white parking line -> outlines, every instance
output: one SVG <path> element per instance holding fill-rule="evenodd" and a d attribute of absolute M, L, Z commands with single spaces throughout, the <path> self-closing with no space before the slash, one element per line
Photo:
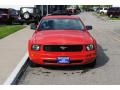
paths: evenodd
<path fill-rule="evenodd" d="M 12 84 L 15 80 L 17 76 L 20 72 L 22 68 L 25 64 L 27 61 L 28 57 L 28 53 L 25 54 L 25 55 L 21 60 L 17 66 L 13 71 L 6 81 L 5 81 L 3 85 L 12 85 Z"/>

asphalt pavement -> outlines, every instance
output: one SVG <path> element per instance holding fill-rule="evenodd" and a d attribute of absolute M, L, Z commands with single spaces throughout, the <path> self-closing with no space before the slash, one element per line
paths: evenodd
<path fill-rule="evenodd" d="M 86 25 L 91 25 L 93 26 L 93 30 L 89 31 L 91 34 L 96 40 L 98 44 L 97 61 L 97 63 L 95 67 L 94 68 L 78 67 L 69 67 L 61 68 L 39 67 L 34 68 L 28 67 L 26 71 L 22 77 L 19 83 L 19 85 L 59 85 L 81 85 L 86 84 L 84 85 L 93 84 L 101 85 L 110 84 L 120 84 L 120 21 L 105 21 L 97 17 L 93 14 L 90 12 L 84 12 L 79 15 L 83 21 Z"/>
<path fill-rule="evenodd" d="M 9 76 L 20 61 L 24 56 L 27 51 L 27 45 L 28 39 L 32 36 L 33 32 L 34 31 L 30 30 L 29 26 L 28 26 L 22 30 L 16 32 L 2 39 L 0 39 L 0 84 L 3 84 L 5 81 Z"/>

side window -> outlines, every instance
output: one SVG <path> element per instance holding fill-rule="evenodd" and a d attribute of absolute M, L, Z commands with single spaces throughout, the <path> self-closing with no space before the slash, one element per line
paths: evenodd
<path fill-rule="evenodd" d="M 107 8 L 104 8 L 104 10 L 107 10 Z"/>
<path fill-rule="evenodd" d="M 8 14 L 8 9 L 0 9 L 0 14 Z"/>
<path fill-rule="evenodd" d="M 100 8 L 100 10 L 103 10 L 103 8 Z"/>
<path fill-rule="evenodd" d="M 112 11 L 113 9 L 114 8 L 110 8 L 109 11 Z"/>
<path fill-rule="evenodd" d="M 114 8 L 114 11 L 118 11 L 118 8 Z"/>
<path fill-rule="evenodd" d="M 11 15 L 18 15 L 17 11 L 15 10 L 10 10 Z"/>
<path fill-rule="evenodd" d="M 119 11 L 119 8 L 117 8 L 117 11 Z"/>
<path fill-rule="evenodd" d="M 117 8 L 112 8 L 112 11 L 115 11 L 116 9 Z"/>

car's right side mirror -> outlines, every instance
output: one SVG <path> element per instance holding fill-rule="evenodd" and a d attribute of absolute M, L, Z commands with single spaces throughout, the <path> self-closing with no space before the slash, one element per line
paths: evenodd
<path fill-rule="evenodd" d="M 87 31 L 88 30 L 92 30 L 93 27 L 89 25 L 90 26 L 86 26 Z"/>
<path fill-rule="evenodd" d="M 32 30 L 36 30 L 37 26 L 35 23 L 32 23 L 30 27 Z"/>

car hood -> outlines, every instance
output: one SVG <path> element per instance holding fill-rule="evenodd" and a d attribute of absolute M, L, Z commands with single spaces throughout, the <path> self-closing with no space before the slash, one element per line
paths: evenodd
<path fill-rule="evenodd" d="M 56 44 L 54 45 L 59 44 L 66 45 L 66 44 L 70 45 L 68 44 L 86 44 L 94 42 L 93 41 L 93 39 L 87 31 L 83 31 L 73 30 L 48 30 L 50 31 L 47 30 L 45 31 L 39 31 L 34 34 L 33 37 L 34 40 L 32 40 L 36 43 L 41 44 L 47 44 L 45 45 L 49 44 L 53 45 Z"/>

